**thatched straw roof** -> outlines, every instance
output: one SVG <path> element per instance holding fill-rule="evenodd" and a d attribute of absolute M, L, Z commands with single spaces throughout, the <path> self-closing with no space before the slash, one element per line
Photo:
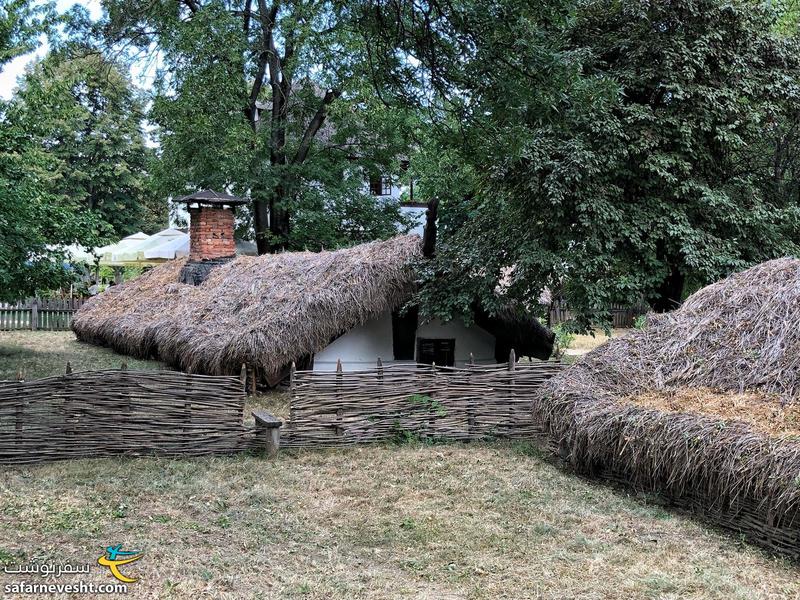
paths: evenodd
<path fill-rule="evenodd" d="M 342 333 L 399 306 L 410 298 L 416 288 L 411 261 L 420 256 L 420 238 L 412 234 L 332 252 L 298 252 L 253 257 L 243 256 L 215 268 L 200 286 L 179 284 L 179 274 L 186 260 L 172 261 L 119 286 L 113 287 L 88 302 L 75 316 L 72 327 L 79 339 L 112 347 L 119 352 L 139 357 L 156 357 L 185 371 L 215 374 L 237 374 L 242 364 L 255 365 L 266 378 L 274 381 L 290 362 L 320 350 Z"/>
<path fill-rule="evenodd" d="M 725 511 L 743 505 L 758 507 L 759 515 L 770 514 L 785 524 L 800 516 L 800 444 L 796 438 L 772 438 L 745 422 L 691 412 L 673 413 L 620 401 L 652 390 L 673 393 L 690 388 L 708 388 L 739 392 L 751 390 L 781 395 L 783 403 L 800 402 L 800 259 L 784 258 L 763 263 L 696 292 L 676 312 L 648 316 L 645 328 L 603 345 L 547 382 L 548 394 L 537 409 L 563 457 L 579 469 L 596 474 L 603 473 L 676 498 L 684 498 Z M 751 519 L 750 526 L 776 547 L 782 543 L 778 531 Z M 800 541 L 792 547 L 800 555 Z"/>

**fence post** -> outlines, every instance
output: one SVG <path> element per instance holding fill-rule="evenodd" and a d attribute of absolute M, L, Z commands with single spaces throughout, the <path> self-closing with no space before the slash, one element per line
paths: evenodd
<path fill-rule="evenodd" d="M 467 416 L 467 429 L 468 441 L 472 441 L 476 426 L 475 409 L 475 398 L 468 395 Z M 471 351 L 470 355 L 469 366 L 467 370 L 467 388 L 471 390 L 472 388 L 473 368 L 475 366 L 474 355 Z"/>
<path fill-rule="evenodd" d="M 124 407 L 124 413 L 128 415 L 132 414 L 132 404 L 131 395 L 129 391 L 124 392 L 126 401 Z M 126 371 L 128 370 L 128 364 L 126 360 L 123 360 L 120 367 L 121 372 L 120 381 L 123 384 L 127 383 Z"/>
<path fill-rule="evenodd" d="M 38 326 L 38 299 L 34 298 L 31 303 L 30 314 L 30 327 L 32 331 L 37 330 Z"/>
<path fill-rule="evenodd" d="M 69 395 L 64 398 L 63 405 L 64 420 L 65 422 L 64 430 L 67 437 L 72 437 L 75 435 L 77 426 L 77 415 L 75 412 L 74 401 Z M 72 374 L 71 362 L 67 360 L 65 368 L 65 376 L 68 376 Z"/>
<path fill-rule="evenodd" d="M 245 396 L 247 395 L 247 367 L 245 363 L 243 363 L 240 372 L 240 381 L 242 385 Z"/>
<path fill-rule="evenodd" d="M 293 431 L 295 420 L 295 395 L 297 382 L 296 381 L 296 363 L 292 361 L 290 369 L 290 393 L 289 416 L 289 420 L 287 424 L 287 429 L 288 431 L 287 436 L 291 436 Z"/>
<path fill-rule="evenodd" d="M 186 395 L 183 406 L 184 412 L 184 422 L 183 433 L 187 435 L 187 442 L 189 436 L 191 436 L 192 407 L 191 400 L 192 387 L 191 374 L 191 369 L 187 369 L 185 376 L 185 381 Z M 243 413 L 241 417 L 243 419 Z"/>
<path fill-rule="evenodd" d="M 515 402 L 516 401 L 515 394 L 515 385 L 516 363 L 516 358 L 515 351 L 513 348 L 510 350 L 509 357 L 508 370 L 510 374 L 508 382 L 508 396 L 512 405 L 511 411 L 515 411 L 516 407 Z"/>
<path fill-rule="evenodd" d="M 341 390 L 343 371 L 341 359 L 337 359 L 336 372 L 336 401 L 337 405 L 336 418 L 336 427 L 335 429 L 336 435 L 340 437 L 344 435 L 344 430 L 342 422 L 343 412 L 341 405 Z"/>
<path fill-rule="evenodd" d="M 255 395 L 257 391 L 257 368 L 254 364 L 251 369 L 251 395 Z"/>
<path fill-rule="evenodd" d="M 15 408 L 15 431 L 19 432 L 23 429 L 24 411 L 24 402 L 25 395 L 23 391 L 25 376 L 23 368 L 17 370 L 17 381 L 20 388 L 20 392 L 18 395 L 17 402 Z"/>

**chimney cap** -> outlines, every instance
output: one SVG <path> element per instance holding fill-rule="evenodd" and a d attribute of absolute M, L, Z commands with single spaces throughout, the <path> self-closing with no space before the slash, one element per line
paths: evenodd
<path fill-rule="evenodd" d="M 213 190 L 202 190 L 178 199 L 176 202 L 191 204 L 216 205 L 220 206 L 224 205 L 233 206 L 245 204 L 248 202 L 246 199 L 240 198 L 226 194 L 217 192 Z"/>

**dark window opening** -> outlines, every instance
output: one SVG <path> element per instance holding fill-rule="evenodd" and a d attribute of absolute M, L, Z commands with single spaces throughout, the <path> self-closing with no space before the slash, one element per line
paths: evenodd
<path fill-rule="evenodd" d="M 436 339 L 418 338 L 417 343 L 417 363 L 430 364 L 434 363 L 438 366 L 454 366 L 454 359 L 455 339 Z"/>
<path fill-rule="evenodd" d="M 418 324 L 418 311 L 417 307 L 411 307 L 403 313 L 398 310 L 392 312 L 392 331 L 393 353 L 395 360 L 414 360 L 415 356 L 415 348 L 416 332 Z"/>
<path fill-rule="evenodd" d="M 371 175 L 369 181 L 371 195 L 382 196 L 388 196 L 392 194 L 392 182 L 391 177 Z"/>

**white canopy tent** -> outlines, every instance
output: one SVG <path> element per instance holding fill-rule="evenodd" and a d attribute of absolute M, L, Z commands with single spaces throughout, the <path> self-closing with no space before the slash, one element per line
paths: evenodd
<path fill-rule="evenodd" d="M 189 236 L 185 233 L 172 229 L 167 229 L 141 240 L 124 243 L 130 238 L 126 238 L 117 245 L 104 253 L 100 261 L 100 265 L 121 266 L 159 264 L 166 261 L 189 255 Z"/>
<path fill-rule="evenodd" d="M 91 265 L 118 267 L 135 266 L 154 266 L 173 259 L 188 256 L 189 252 L 189 235 L 174 229 L 167 229 L 153 235 L 148 235 L 142 232 L 130 235 L 115 243 L 93 249 L 88 249 L 78 245 L 67 246 L 65 250 L 72 263 L 85 263 Z"/>

